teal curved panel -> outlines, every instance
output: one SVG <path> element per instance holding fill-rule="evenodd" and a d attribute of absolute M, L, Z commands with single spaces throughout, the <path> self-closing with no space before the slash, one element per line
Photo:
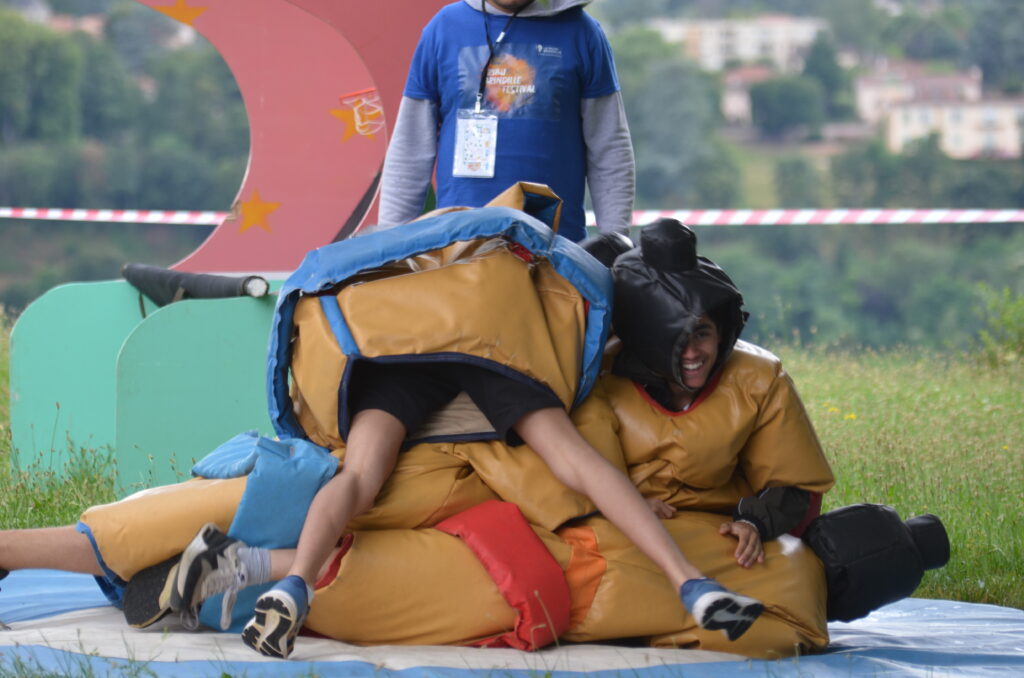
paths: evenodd
<path fill-rule="evenodd" d="M 275 300 L 270 294 L 262 298 L 241 297 L 228 299 L 186 300 L 167 305 L 154 312 L 127 337 L 116 362 L 116 434 L 115 453 L 119 490 L 126 491 L 176 482 L 189 477 L 192 464 L 241 431 L 254 430 L 267 434 L 273 430 L 268 417 L 264 377 L 268 340 Z"/>
<path fill-rule="evenodd" d="M 69 461 L 82 458 L 82 451 L 113 449 L 115 437 L 115 362 L 124 340 L 143 319 L 139 293 L 123 280 L 61 285 L 47 292 L 25 309 L 12 329 L 10 355 L 10 414 L 14 463 L 24 469 L 63 470 Z M 146 299 L 145 312 L 151 312 L 155 307 Z"/>

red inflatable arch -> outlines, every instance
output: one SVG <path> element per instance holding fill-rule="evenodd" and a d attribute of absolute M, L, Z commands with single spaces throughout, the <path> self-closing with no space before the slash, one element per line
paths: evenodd
<path fill-rule="evenodd" d="M 385 3 L 345 0 L 136 0 L 145 5 L 197 30 L 219 50 L 239 85 L 249 119 L 251 141 L 248 169 L 230 212 L 198 249 L 172 267 L 180 271 L 282 273 L 296 268 L 307 251 L 348 236 L 375 220 L 379 179 L 389 133 L 396 114 L 409 63 L 421 29 L 446 0 L 396 0 Z"/>

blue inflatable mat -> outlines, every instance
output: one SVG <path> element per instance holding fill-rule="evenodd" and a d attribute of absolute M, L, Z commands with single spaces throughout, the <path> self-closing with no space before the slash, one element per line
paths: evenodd
<path fill-rule="evenodd" d="M 882 608 L 863 620 L 829 625 L 832 641 L 828 653 L 776 661 L 751 660 L 721 653 L 594 645 L 567 645 L 533 653 L 511 650 L 410 646 L 358 647 L 327 639 L 300 637 L 292 661 L 265 659 L 243 646 L 237 635 L 212 632 L 188 633 L 172 622 L 141 631 L 126 626 L 119 611 L 108 604 L 91 577 L 48 571 L 14 572 L 0 584 L 0 619 L 11 628 L 0 631 L 0 675 L 53 673 L 72 676 L 120 674 L 167 676 L 287 676 L 338 675 L 415 678 L 454 676 L 469 678 L 548 676 L 562 678 L 628 676 L 634 678 L 746 676 L 885 677 L 1024 676 L 1024 612 L 1011 608 L 942 600 L 910 599 Z"/>

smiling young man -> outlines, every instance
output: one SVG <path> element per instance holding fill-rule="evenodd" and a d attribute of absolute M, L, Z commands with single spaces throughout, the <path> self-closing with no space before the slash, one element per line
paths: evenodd
<path fill-rule="evenodd" d="M 383 168 L 379 225 L 387 227 L 408 222 L 420 215 L 432 177 L 436 174 L 437 207 L 481 206 L 510 185 L 522 180 L 546 185 L 563 199 L 560 234 L 576 242 L 585 236 L 584 191 L 588 185 L 600 231 L 624 231 L 630 226 L 635 186 L 634 156 L 611 50 L 601 26 L 582 9 L 591 0 L 461 0 L 443 8 L 425 28 L 415 52 Z"/>
<path fill-rule="evenodd" d="M 672 385 L 675 409 L 684 411 L 693 400 L 694 394 L 702 388 L 707 382 L 718 355 L 719 333 L 715 325 L 705 313 L 699 319 L 680 356 L 680 372 L 683 386 Z"/>
<path fill-rule="evenodd" d="M 663 219 L 643 229 L 640 246 L 618 257 L 612 267 L 615 287 L 613 327 L 622 344 L 605 383 L 613 404 L 632 425 L 624 426 L 623 449 L 631 466 L 629 471 L 657 516 L 670 519 L 678 509 L 707 505 L 717 511 L 730 507 L 733 519 L 719 524 L 719 534 L 736 538 L 735 559 L 744 569 L 765 561 L 764 543 L 797 529 L 820 510 L 820 493 L 832 485 L 832 475 L 794 386 L 772 354 L 738 339 L 747 319 L 742 296 L 730 277 L 709 259 L 696 255 L 696 234 L 673 219 Z M 789 450 L 775 449 L 776 430 L 786 432 Z M 632 433 L 653 430 L 677 444 Z"/>

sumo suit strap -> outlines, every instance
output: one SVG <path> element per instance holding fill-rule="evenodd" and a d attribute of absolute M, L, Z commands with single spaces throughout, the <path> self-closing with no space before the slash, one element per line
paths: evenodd
<path fill-rule="evenodd" d="M 570 593 L 562 569 L 530 527 L 515 504 L 492 499 L 437 524 L 436 529 L 460 538 L 477 556 L 507 602 L 518 613 L 514 629 L 498 636 L 474 644 L 492 647 L 506 647 L 523 650 L 534 650 L 548 645 L 568 629 L 571 609 Z"/>
<path fill-rule="evenodd" d="M 550 227 L 553 232 L 557 233 L 562 209 L 562 201 L 547 185 L 529 182 L 517 182 L 487 203 L 486 207 L 508 207 L 522 211 L 540 220 Z"/>
<path fill-rule="evenodd" d="M 802 537 L 810 523 L 820 515 L 822 503 L 822 493 L 818 492 L 809 492 L 810 505 L 804 517 L 796 527 L 788 532 L 795 537 Z"/>

